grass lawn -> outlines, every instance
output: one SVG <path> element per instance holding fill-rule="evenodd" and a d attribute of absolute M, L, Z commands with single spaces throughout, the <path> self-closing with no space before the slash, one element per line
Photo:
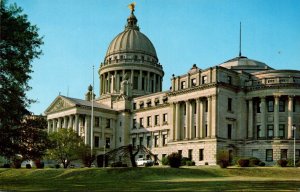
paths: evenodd
<path fill-rule="evenodd" d="M 199 167 L 185 167 L 178 169 L 174 169 L 166 167 L 134 168 L 87 168 L 65 169 L 0 169 L 0 191 L 93 191 L 300 191 L 300 168 L 258 167 L 260 168 L 235 168 L 221 169 L 217 167 L 207 167 L 201 166 Z"/>

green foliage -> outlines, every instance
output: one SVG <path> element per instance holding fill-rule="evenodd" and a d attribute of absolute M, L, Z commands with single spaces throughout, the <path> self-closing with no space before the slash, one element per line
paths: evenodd
<path fill-rule="evenodd" d="M 91 166 L 93 162 L 96 158 L 96 152 L 94 151 L 91 152 L 90 146 L 84 146 L 86 147 L 82 147 L 80 151 L 80 155 L 82 162 L 83 163 L 85 167 L 91 167 Z"/>
<path fill-rule="evenodd" d="M 258 166 L 261 161 L 259 161 L 261 160 L 255 157 L 250 157 L 249 160 L 249 166 L 251 167 Z"/>
<path fill-rule="evenodd" d="M 229 165 L 230 164 L 229 159 L 229 155 L 228 151 L 225 150 L 221 150 L 217 152 L 217 164 L 222 168 L 227 168 Z"/>
<path fill-rule="evenodd" d="M 179 168 L 181 166 L 181 162 L 182 158 L 181 154 L 177 153 L 172 153 L 167 157 L 168 159 L 168 161 L 171 168 Z"/>
<path fill-rule="evenodd" d="M 30 114 L 28 110 L 26 109 L 33 101 L 27 98 L 26 92 L 32 88 L 28 84 L 32 70 L 31 62 L 41 54 L 40 46 L 43 44 L 42 38 L 39 37 L 38 32 L 38 28 L 29 22 L 26 15 L 22 13 L 22 9 L 15 4 L 10 6 L 6 6 L 6 1 L 1 1 L 0 6 L 1 11 L 0 18 L 1 23 L 0 52 L 0 131 L 1 139 L 0 151 L 0 155 L 9 159 L 14 157 L 21 152 L 24 152 L 23 139 L 24 139 L 23 134 L 24 128 L 23 121 L 25 116 Z"/>
<path fill-rule="evenodd" d="M 162 163 L 162 165 L 169 165 L 169 162 L 167 157 L 163 157 L 161 161 Z"/>
<path fill-rule="evenodd" d="M 61 163 L 63 164 L 64 168 L 67 168 L 70 164 L 71 162 L 75 160 L 80 159 L 80 152 L 86 148 L 81 137 L 75 132 L 71 129 L 67 129 L 64 128 L 60 129 L 56 132 L 52 133 L 49 135 L 50 139 L 54 145 L 53 148 L 48 150 L 48 155 L 50 159 L 56 160 Z"/>
<path fill-rule="evenodd" d="M 195 162 L 193 161 L 187 161 L 186 164 L 188 166 L 195 166 Z"/>
<path fill-rule="evenodd" d="M 182 157 L 181 164 L 181 166 L 183 166 L 187 165 L 187 161 L 189 161 L 191 160 L 187 157 Z"/>
<path fill-rule="evenodd" d="M 241 167 L 249 167 L 249 163 L 250 163 L 249 159 L 243 158 L 242 158 L 238 160 L 238 165 Z"/>
<path fill-rule="evenodd" d="M 288 161 L 286 160 L 280 159 L 282 160 L 279 160 L 277 161 L 277 165 L 281 167 L 286 167 L 288 163 Z"/>
<path fill-rule="evenodd" d="M 265 162 L 261 162 L 263 161 L 259 162 L 258 166 L 259 165 L 260 166 L 265 166 Z"/>

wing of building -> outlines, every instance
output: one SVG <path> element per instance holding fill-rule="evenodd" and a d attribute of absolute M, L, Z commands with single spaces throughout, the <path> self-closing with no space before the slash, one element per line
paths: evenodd
<path fill-rule="evenodd" d="M 162 83 L 164 72 L 152 43 L 139 29 L 136 16 L 132 12 L 127 19 L 127 24 L 124 30 L 111 41 L 104 59 L 99 68 L 100 96 L 94 100 L 93 127 L 91 129 L 91 111 L 93 95 L 90 86 L 84 100 L 59 95 L 48 108 L 45 112 L 48 122 L 48 132 L 56 131 L 61 128 L 67 128 L 75 130 L 84 139 L 85 143 L 91 145 L 102 155 L 104 146 L 110 150 L 129 144 L 145 146 L 160 159 L 173 152 L 178 152 L 194 161 L 198 165 L 215 165 L 217 152 L 224 150 L 229 152 L 231 159 L 235 157 L 257 157 L 268 164 L 273 164 L 278 159 L 293 159 L 293 140 L 294 136 L 293 127 L 297 128 L 296 137 L 299 142 L 300 134 L 300 71 L 294 70 L 276 70 L 261 62 L 243 56 L 239 56 L 223 63 L 206 69 L 199 68 L 194 64 L 186 74 L 171 77 L 172 89 L 162 92 Z M 297 145 L 296 155 L 299 159 L 300 147 L 298 141 Z"/>

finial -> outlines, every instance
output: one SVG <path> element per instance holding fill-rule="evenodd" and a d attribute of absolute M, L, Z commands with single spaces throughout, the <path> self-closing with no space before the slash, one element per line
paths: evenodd
<path fill-rule="evenodd" d="M 135 10 L 135 7 L 136 3 L 134 2 L 128 5 L 128 6 L 131 11 L 132 15 Z"/>
<path fill-rule="evenodd" d="M 241 53 L 241 34 L 242 36 L 241 31 L 241 21 L 240 24 L 240 33 L 239 46 L 239 56 L 240 58 L 242 54 Z"/>

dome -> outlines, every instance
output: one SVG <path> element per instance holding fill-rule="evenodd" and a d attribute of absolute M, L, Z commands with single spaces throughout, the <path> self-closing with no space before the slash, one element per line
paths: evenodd
<path fill-rule="evenodd" d="M 137 19 L 132 11 L 130 16 L 127 19 L 127 24 L 124 31 L 118 34 L 111 42 L 106 53 L 105 59 L 115 54 L 126 53 L 132 53 L 143 54 L 149 56 L 151 56 L 157 59 L 156 51 L 152 43 L 147 36 L 140 32 L 137 23 Z"/>
<path fill-rule="evenodd" d="M 255 72 L 268 70 L 273 69 L 266 64 L 262 62 L 251 59 L 246 58 L 248 57 L 243 56 L 239 56 L 239 57 L 234 58 L 227 61 L 219 65 L 225 68 L 231 69 L 239 71 L 243 71 L 251 73 Z"/>
<path fill-rule="evenodd" d="M 139 31 L 134 29 L 126 29 L 126 30 L 117 35 L 112 41 L 109 46 L 106 54 L 106 58 L 114 54 L 129 52 L 139 53 L 149 55 L 154 57 L 157 58 L 156 51 L 153 45 L 146 35 L 145 35 Z"/>

